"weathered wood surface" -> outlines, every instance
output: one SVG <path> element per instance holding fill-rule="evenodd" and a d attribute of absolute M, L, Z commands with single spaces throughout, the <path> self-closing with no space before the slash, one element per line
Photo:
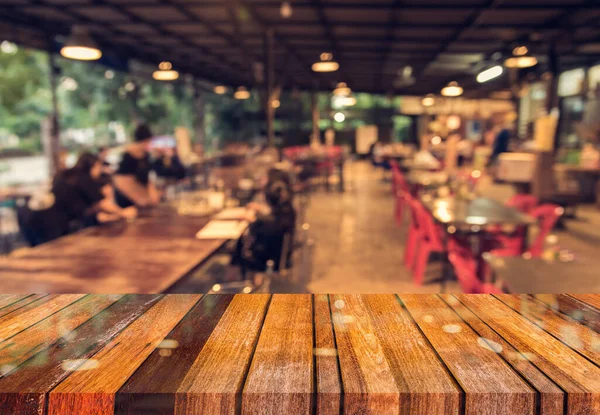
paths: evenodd
<path fill-rule="evenodd" d="M 31 249 L 19 256 L 0 258 L 0 292 L 8 294 L 44 293 L 144 293 L 151 294 L 162 293 L 205 260 L 224 244 L 225 240 L 197 240 L 194 235 L 209 221 L 208 217 L 179 216 L 169 208 L 163 207 L 146 213 L 131 223 L 124 222 L 87 229 Z M 11 298 L 0 299 L 0 306 Z"/>
<path fill-rule="evenodd" d="M 239 414 L 356 414 L 600 414 L 599 334 L 594 330 L 595 312 L 600 295 L 571 296 L 519 295 L 255 295 L 0 295 L 0 414 Z"/>

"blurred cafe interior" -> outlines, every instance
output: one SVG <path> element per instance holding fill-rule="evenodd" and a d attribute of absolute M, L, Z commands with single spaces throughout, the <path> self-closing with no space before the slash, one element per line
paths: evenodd
<path fill-rule="evenodd" d="M 584 0 L 379 0 L 375 1 L 327 0 L 150 0 L 122 1 L 1 0 L 0 5 L 0 292 L 201 293 L 524 293 L 599 292 L 600 225 L 600 3 Z"/>

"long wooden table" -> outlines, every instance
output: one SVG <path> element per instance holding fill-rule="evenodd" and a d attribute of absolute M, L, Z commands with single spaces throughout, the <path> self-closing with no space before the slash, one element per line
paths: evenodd
<path fill-rule="evenodd" d="M 164 206 L 143 213 L 132 223 L 123 222 L 86 229 L 29 250 L 21 256 L 0 258 L 0 293 L 63 293 L 67 292 L 90 293 L 161 293 L 177 282 L 222 246 L 226 240 L 197 240 L 194 235 L 211 219 L 206 217 L 180 216 L 171 208 Z"/>
<path fill-rule="evenodd" d="M 237 414 L 470 414 L 600 414 L 600 295 L 489 296 L 485 295 L 235 295 L 32 295 L 0 295 L 0 412 L 14 414 Z"/>

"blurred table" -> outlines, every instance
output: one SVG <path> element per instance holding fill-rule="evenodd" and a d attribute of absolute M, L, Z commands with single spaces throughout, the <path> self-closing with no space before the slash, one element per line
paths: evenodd
<path fill-rule="evenodd" d="M 226 413 L 263 414 L 410 414 L 475 414 L 596 413 L 600 400 L 599 335 L 589 327 L 552 309 L 543 299 L 522 296 L 454 295 L 249 295 L 70 295 L 0 296 L 0 337 L 8 339 L 0 350 L 0 360 L 6 362 L 0 382 L 0 405 L 6 414 L 46 413 L 51 414 L 207 414 Z M 567 296 L 574 310 L 598 321 L 598 295 L 577 296 Z"/>
<path fill-rule="evenodd" d="M 542 293 L 589 293 L 600 292 L 600 279 L 596 270 L 592 269 L 592 265 L 581 259 L 566 262 L 559 260 L 550 261 L 540 258 L 533 258 L 527 259 L 520 256 L 516 257 L 497 257 L 490 254 L 483 254 L 484 259 L 490 266 L 496 279 L 504 284 L 510 293 L 527 293 L 531 292 Z"/>
<path fill-rule="evenodd" d="M 458 226 L 465 225 L 476 226 L 499 225 L 507 224 L 514 225 L 522 225 L 527 226 L 535 223 L 535 219 L 522 213 L 515 209 L 504 205 L 492 199 L 477 197 L 473 199 L 461 199 L 454 197 L 446 197 L 440 198 L 426 195 L 422 199 L 423 204 L 432 214 L 436 221 L 444 225 L 453 225 Z"/>
<path fill-rule="evenodd" d="M 407 183 L 413 186 L 424 187 L 437 187 L 442 186 L 448 183 L 449 179 L 449 175 L 444 172 L 432 172 L 421 170 L 415 170 L 410 172 L 406 175 L 406 179 Z"/>
<path fill-rule="evenodd" d="M 435 166 L 430 163 L 426 163 L 418 162 L 412 159 L 404 159 L 400 164 L 401 169 L 405 171 L 416 170 L 421 170 L 434 172 L 440 170 L 440 165 Z"/>
<path fill-rule="evenodd" d="M 209 221 L 211 217 L 179 216 L 173 208 L 163 206 L 144 212 L 133 222 L 120 222 L 86 229 L 25 251 L 23 255 L 0 258 L 0 293 L 46 292 L 51 293 L 70 292 L 111 293 L 119 292 L 136 293 L 160 293 L 166 290 L 198 266 L 224 244 L 226 240 L 197 240 L 194 235 Z"/>

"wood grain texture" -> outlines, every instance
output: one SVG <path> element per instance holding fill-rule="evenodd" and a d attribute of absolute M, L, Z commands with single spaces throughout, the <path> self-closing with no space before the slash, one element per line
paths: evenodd
<path fill-rule="evenodd" d="M 344 388 L 344 413 L 385 414 L 398 414 L 400 409 L 400 393 L 384 353 L 383 348 L 377 336 L 378 329 L 372 320 L 361 296 L 357 295 L 333 295 L 330 299 L 332 304 L 333 318 L 336 339 L 338 350 L 342 381 Z"/>
<path fill-rule="evenodd" d="M 116 398 L 115 413 L 120 414 L 137 414 L 151 411 L 154 414 L 173 414 L 175 405 L 175 395 L 185 376 L 233 299 L 233 295 L 207 295 L 202 298 L 166 337 L 170 344 L 164 344 L 169 348 L 162 348 L 155 350 L 118 392 Z"/>
<path fill-rule="evenodd" d="M 175 410 L 176 414 L 200 413 L 205 414 L 235 414 L 238 398 L 241 393 L 245 377 L 251 362 L 252 354 L 256 345 L 270 299 L 270 295 L 260 294 L 253 295 L 236 295 L 208 340 L 187 374 L 177 392 Z"/>
<path fill-rule="evenodd" d="M 460 409 L 462 391 L 433 350 L 416 325 L 401 306 L 396 296 L 392 295 L 362 295 L 363 300 L 371 315 L 374 324 L 378 329 L 376 334 L 381 344 L 400 393 L 400 413 L 417 415 L 426 413 L 445 414 L 456 414 Z"/>
<path fill-rule="evenodd" d="M 590 360 L 598 365 L 600 364 L 600 335 L 587 327 L 578 323 L 569 317 L 555 311 L 544 303 L 535 299 L 528 295 L 510 295 L 496 295 L 495 297 L 519 313 L 533 323 L 558 339 Z"/>
<path fill-rule="evenodd" d="M 0 311 L 0 317 L 3 317 L 19 309 L 20 309 L 29 304 L 39 300 L 47 296 L 46 294 L 35 294 L 31 295 L 22 295 L 22 299 L 12 303 L 4 306 Z"/>
<path fill-rule="evenodd" d="M 596 332 L 600 334 L 600 309 L 594 307 L 577 299 L 572 296 L 563 294 L 556 295 L 552 294 L 533 294 L 534 297 L 556 310 L 589 327 Z"/>
<path fill-rule="evenodd" d="M 122 222 L 86 229 L 31 249 L 21 257 L 0 257 L 0 293 L 30 293 L 35 292 L 58 293 L 160 293 L 165 291 L 221 247 L 226 240 L 195 240 L 195 233 L 204 226 L 210 218 L 204 217 L 179 216 L 173 209 L 164 206 L 145 213 L 132 223 Z"/>
<path fill-rule="evenodd" d="M 3 294 L 1 295 L 0 296 L 0 312 L 4 308 L 25 298 L 29 296 L 26 294 Z"/>
<path fill-rule="evenodd" d="M 334 415 L 340 413 L 341 405 L 341 397 L 342 389 L 340 381 L 337 347 L 335 343 L 329 299 L 327 295 L 322 294 L 314 296 L 314 306 L 315 364 L 316 388 L 316 411 L 318 415 Z"/>
<path fill-rule="evenodd" d="M 242 414 L 287 413 L 310 415 L 313 388 L 313 318 L 312 299 L 310 295 L 275 294 L 271 301 L 254 354 L 242 395 Z"/>
<path fill-rule="evenodd" d="M 63 295 L 52 295 L 44 297 L 37 301 L 32 302 L 17 310 L 0 318 L 0 341 L 5 340 L 45 318 L 57 312 L 72 303 L 84 297 L 84 294 L 67 294 Z"/>
<path fill-rule="evenodd" d="M 600 413 L 600 368 L 571 349 L 563 343 L 526 319 L 518 313 L 499 301 L 490 301 L 490 296 L 475 296 L 455 295 L 461 302 L 475 313 L 500 335 L 565 391 L 568 395 L 567 403 L 570 413 Z"/>
<path fill-rule="evenodd" d="M 599 310 L 600 310 L 600 297 L 596 294 L 572 294 L 571 296 L 576 299 L 593 307 Z"/>
<path fill-rule="evenodd" d="M 565 393 L 542 372 L 513 347 L 470 310 L 461 303 L 457 298 L 450 294 L 440 295 L 446 303 L 476 332 L 481 336 L 477 341 L 482 347 L 486 347 L 502 356 L 512 367 L 538 391 L 539 395 L 539 400 L 538 405 L 540 411 L 540 415 L 556 415 L 563 414 Z"/>
<path fill-rule="evenodd" d="M 156 295 L 127 296 L 99 313 L 73 331 L 66 333 L 65 336 L 27 361 L 10 374 L 0 379 L 0 407 L 10 409 L 11 414 L 37 414 L 41 415 L 45 413 L 45 396 L 75 369 L 88 361 L 87 359 L 104 347 L 109 341 L 159 300 L 162 296 Z"/>
<path fill-rule="evenodd" d="M 133 373 L 152 352 L 155 348 L 201 297 L 201 295 L 176 295 L 163 298 L 143 315 L 132 323 L 99 352 L 92 359 L 98 363 L 96 369 L 76 371 L 58 386 L 49 394 L 48 409 L 48 415 L 61 414 L 71 414 L 75 413 L 83 415 L 109 414 L 113 413 L 115 394 Z"/>
<path fill-rule="evenodd" d="M 45 319 L 31 326 L 8 339 L 0 343 L 0 366 L 7 367 L 16 367 L 35 354 L 74 329 L 120 299 L 123 295 L 100 295 L 96 296 L 87 296 L 73 303 Z"/>
<path fill-rule="evenodd" d="M 470 414 L 535 414 L 535 392 L 508 366 L 504 360 L 493 351 L 480 345 L 478 341 L 479 337 L 442 299 L 434 295 L 425 295 L 403 294 L 399 296 L 407 309 L 465 393 L 465 413 Z"/>

